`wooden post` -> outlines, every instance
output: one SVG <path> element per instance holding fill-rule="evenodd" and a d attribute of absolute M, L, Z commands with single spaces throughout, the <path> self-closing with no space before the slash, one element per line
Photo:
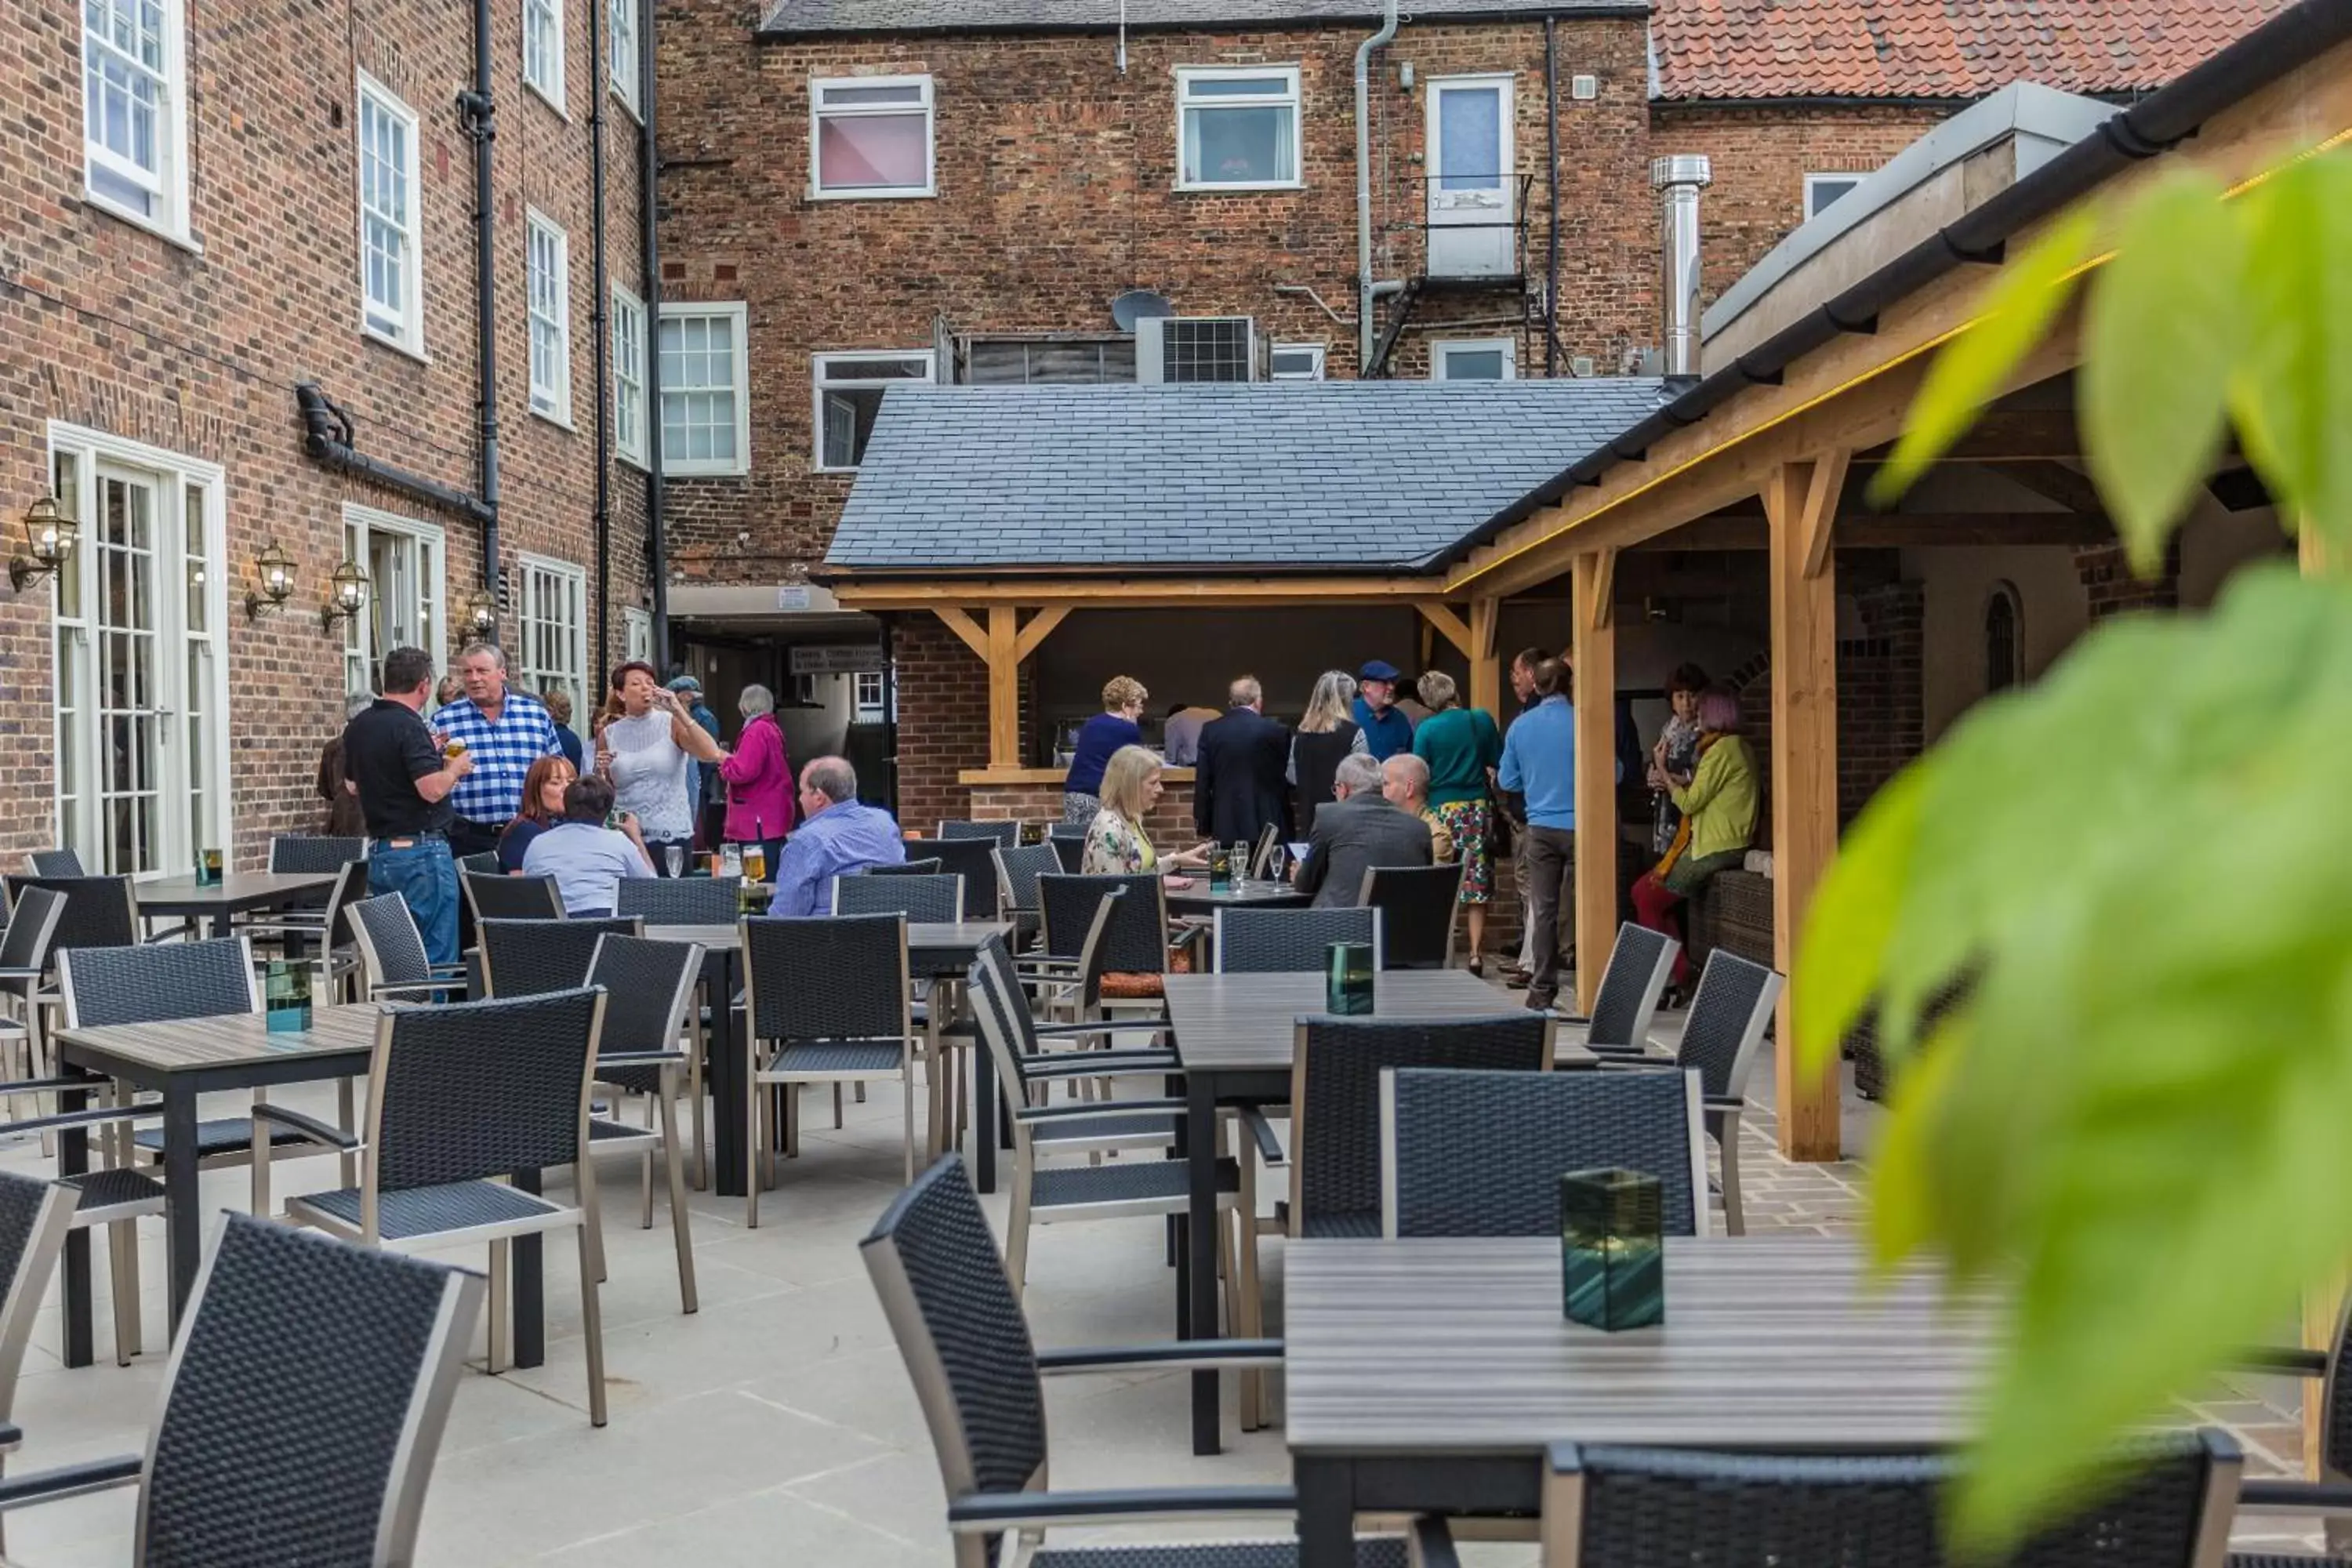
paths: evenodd
<path fill-rule="evenodd" d="M 1471 707 L 1483 709 L 1500 722 L 1504 716 L 1500 710 L 1501 670 L 1496 662 L 1496 647 L 1500 601 L 1497 597 L 1483 597 L 1472 601 L 1468 647 L 1465 650 L 1469 665 Z"/>
<path fill-rule="evenodd" d="M 1018 637 L 1017 607 L 1007 605 L 990 607 L 987 632 L 988 642 L 990 767 L 996 769 L 1012 769 L 1020 766 L 1020 737 L 1018 706 Z"/>
<path fill-rule="evenodd" d="M 1838 833 L 1835 663 L 1835 565 L 1831 536 L 1848 455 L 1837 451 L 1816 459 L 1781 464 L 1768 478 L 1762 493 L 1769 528 L 1769 589 L 1772 722 L 1770 779 L 1773 826 L 1775 945 L 1777 965 L 1785 974 L 1794 968 L 1801 923 L 1814 889 L 1836 852 Z M 1789 991 L 1783 990 L 1777 1014 L 1776 1070 L 1779 1141 L 1783 1155 L 1801 1161 L 1832 1161 L 1840 1158 L 1840 1075 L 1834 1055 L 1821 1072 L 1799 1075 Z"/>
<path fill-rule="evenodd" d="M 1620 828 L 1618 821 L 1614 711 L 1616 665 L 1612 608 L 1614 551 L 1576 555 L 1572 568 L 1572 700 L 1575 715 L 1576 774 L 1575 778 L 1576 849 L 1573 922 L 1579 1011 L 1590 1015 L 1618 924 Z"/>
<path fill-rule="evenodd" d="M 2303 1344 L 2324 1353 L 2331 1350 L 2343 1307 L 2347 1280 L 2341 1272 L 2330 1283 L 2308 1292 L 2304 1305 Z M 2326 1478 L 2322 1438 L 2326 1424 L 2325 1384 L 2317 1380 L 2302 1381 L 2302 1418 L 2303 1457 L 2305 1478 L 2316 1481 Z M 2298 559 L 2303 574 L 2315 577 L 2327 574 L 2332 570 L 2326 541 L 2306 518 L 2297 531 Z M 2331 1521 L 2325 1540 L 2331 1551 L 2342 1547 L 2342 1524 Z"/>

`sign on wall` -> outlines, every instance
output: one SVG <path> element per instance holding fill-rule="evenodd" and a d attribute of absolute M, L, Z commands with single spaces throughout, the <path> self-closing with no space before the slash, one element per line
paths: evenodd
<path fill-rule="evenodd" d="M 789 668 L 793 675 L 845 674 L 882 670 L 885 667 L 881 647 L 877 643 L 853 645 L 798 645 L 789 648 Z"/>

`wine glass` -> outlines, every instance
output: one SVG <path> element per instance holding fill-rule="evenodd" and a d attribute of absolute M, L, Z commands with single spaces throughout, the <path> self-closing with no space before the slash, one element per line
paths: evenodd
<path fill-rule="evenodd" d="M 673 879 L 680 879 L 683 874 L 685 860 L 685 850 L 682 845 L 673 843 L 666 847 L 665 854 L 668 877 Z"/>

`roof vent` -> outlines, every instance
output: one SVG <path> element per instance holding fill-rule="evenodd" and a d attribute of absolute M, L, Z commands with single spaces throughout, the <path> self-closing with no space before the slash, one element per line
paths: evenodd
<path fill-rule="evenodd" d="M 1711 181 L 1711 166 L 1706 155 L 1663 156 L 1653 161 L 1653 183 L 1661 201 L 1661 287 L 1664 313 L 1664 373 L 1669 376 L 1696 376 L 1700 374 L 1699 297 L 1701 287 L 1701 237 L 1699 221 L 1699 194 Z"/>

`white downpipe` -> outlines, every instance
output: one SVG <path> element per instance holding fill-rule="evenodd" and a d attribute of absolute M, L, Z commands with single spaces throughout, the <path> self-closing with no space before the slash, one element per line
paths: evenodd
<path fill-rule="evenodd" d="M 1357 320 L 1359 342 L 1359 376 L 1372 358 L 1375 334 L 1374 304 L 1376 296 L 1372 272 L 1372 222 L 1370 159 L 1370 61 L 1372 51 L 1391 40 L 1399 26 L 1399 0 L 1385 0 L 1381 27 L 1359 46 L 1354 58 L 1354 72 L 1359 279 Z"/>

